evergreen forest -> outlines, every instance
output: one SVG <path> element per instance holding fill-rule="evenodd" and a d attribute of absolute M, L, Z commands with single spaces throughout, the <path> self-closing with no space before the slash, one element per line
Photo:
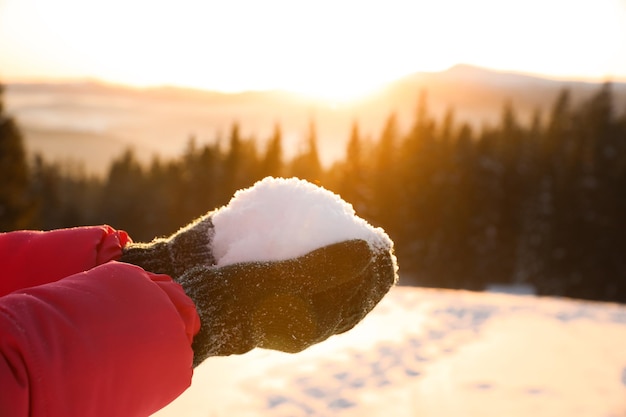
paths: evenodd
<path fill-rule="evenodd" d="M 308 180 L 337 193 L 353 205 L 358 215 L 387 231 L 395 243 L 400 267 L 401 283 L 429 287 L 483 290 L 490 284 L 532 284 L 539 295 L 552 295 L 626 303 L 626 109 L 615 109 L 611 83 L 606 83 L 584 102 L 574 105 L 568 91 L 564 89 L 544 114 L 538 111 L 530 121 L 521 121 L 512 103 L 503 103 L 499 124 L 477 128 L 455 118 L 453 108 L 438 120 L 429 112 L 426 92 L 418 95 L 411 127 L 403 132 L 395 115 L 391 113 L 375 138 L 363 136 L 355 120 L 347 142 L 345 157 L 328 168 L 320 163 L 315 125 L 312 121 L 300 153 L 288 159 L 284 155 L 280 125 L 276 125 L 272 136 L 262 148 L 254 138 L 241 136 L 239 125 L 233 124 L 225 141 L 200 145 L 191 137 L 185 150 L 177 159 L 167 160 L 155 157 L 150 164 L 141 164 L 131 148 L 112 162 L 105 178 L 91 176 L 79 165 L 53 163 L 41 155 L 27 155 L 22 134 L 16 121 L 3 109 L 0 89 L 0 232 L 21 229 L 51 229 L 83 225 L 107 224 L 128 231 L 135 241 L 144 241 L 171 233 L 206 211 L 227 204 L 234 192 L 266 176 L 294 176 Z"/>

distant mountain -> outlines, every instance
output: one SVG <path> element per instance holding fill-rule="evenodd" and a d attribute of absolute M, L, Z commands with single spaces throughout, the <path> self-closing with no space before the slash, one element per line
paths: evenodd
<path fill-rule="evenodd" d="M 504 103 L 511 102 L 522 120 L 527 119 L 536 110 L 548 112 L 562 88 L 569 88 L 574 102 L 587 98 L 599 89 L 599 83 L 552 80 L 529 75 L 501 72 L 465 65 L 457 65 L 445 71 L 429 73 L 419 72 L 402 78 L 355 102 L 329 103 L 282 91 L 265 91 L 231 94 L 173 87 L 139 89 L 93 82 L 8 84 L 5 97 L 7 111 L 17 118 L 25 133 L 28 149 L 43 154 L 51 159 L 81 160 L 89 171 L 103 173 L 113 157 L 132 145 L 146 162 L 156 153 L 169 158 L 180 154 L 191 135 L 200 143 L 227 138 L 232 124 L 238 122 L 244 135 L 253 136 L 262 143 L 269 138 L 276 122 L 282 126 L 287 154 L 292 154 L 300 148 L 310 121 L 316 121 L 323 161 L 328 164 L 342 156 L 352 123 L 357 120 L 362 132 L 372 138 L 377 138 L 388 116 L 395 111 L 402 128 L 407 129 L 413 121 L 420 91 L 426 91 L 431 115 L 440 118 L 450 108 L 454 109 L 457 121 L 466 121 L 478 127 L 485 123 L 496 123 Z M 626 109 L 626 83 L 614 83 L 617 109 Z"/>
<path fill-rule="evenodd" d="M 457 65 L 443 72 L 427 73 L 421 72 L 410 75 L 391 84 L 387 93 L 390 97 L 386 100 L 397 103 L 397 107 L 415 106 L 416 100 L 415 91 L 426 91 L 433 112 L 440 115 L 448 108 L 454 108 L 458 120 L 471 122 L 476 125 L 497 121 L 504 103 L 510 102 L 521 117 L 529 118 L 534 111 L 548 112 L 562 89 L 569 89 L 574 103 L 579 103 L 599 90 L 601 83 L 560 80 L 555 80 L 517 73 L 502 72 L 466 65 Z M 613 83 L 617 108 L 626 108 L 626 83 Z"/>

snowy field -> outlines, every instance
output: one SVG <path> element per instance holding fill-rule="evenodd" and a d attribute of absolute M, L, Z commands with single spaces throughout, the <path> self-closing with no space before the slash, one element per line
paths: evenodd
<path fill-rule="evenodd" d="M 240 356 L 210 358 L 196 370 L 192 386 L 172 404 L 155 415 L 159 417 L 292 416 L 426 417 L 465 416 L 487 417 L 540 416 L 578 417 L 591 416 L 626 417 L 626 306 L 523 296 L 396 287 L 366 319 L 351 331 L 295 355 L 259 350 Z"/>

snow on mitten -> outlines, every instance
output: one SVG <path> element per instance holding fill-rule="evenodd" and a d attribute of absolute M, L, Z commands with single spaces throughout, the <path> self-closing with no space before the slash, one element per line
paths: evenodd
<path fill-rule="evenodd" d="M 397 280 L 395 260 L 391 247 L 373 249 L 365 240 L 355 239 L 325 246 L 299 257 L 280 261 L 260 261 L 237 263 L 224 266 L 199 266 L 184 273 L 178 280 L 195 304 L 201 320 L 201 327 L 193 342 L 195 367 L 208 357 L 243 353 L 258 347 L 294 353 L 354 327 L 382 298 Z"/>
<path fill-rule="evenodd" d="M 167 238 L 155 238 L 151 243 L 130 243 L 123 248 L 122 262 L 130 263 L 141 267 L 145 270 L 150 272 L 166 274 L 175 279 L 188 269 L 198 265 L 213 265 L 215 260 L 211 245 L 214 233 L 214 227 L 212 221 L 214 212 L 210 212 L 197 219 Z"/>

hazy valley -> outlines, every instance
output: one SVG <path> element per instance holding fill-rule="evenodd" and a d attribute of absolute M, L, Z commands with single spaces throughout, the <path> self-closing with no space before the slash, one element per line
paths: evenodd
<path fill-rule="evenodd" d="M 255 137 L 262 147 L 278 122 L 282 130 L 287 157 L 297 152 L 306 137 L 311 122 L 315 123 L 322 161 L 327 165 L 341 157 L 353 123 L 357 122 L 364 136 L 376 139 L 389 115 L 395 111 L 402 129 L 408 129 L 413 120 L 420 92 L 426 91 L 430 114 L 439 119 L 452 108 L 456 122 L 467 122 L 478 128 L 498 121 L 504 104 L 510 102 L 524 122 L 537 110 L 546 116 L 562 88 L 570 89 L 574 103 L 580 102 L 598 90 L 599 85 L 594 83 L 551 80 L 532 76 L 499 72 L 463 65 L 439 73 L 416 73 L 396 81 L 358 100 L 334 103 L 280 91 L 251 92 L 228 94 L 170 87 L 135 89 L 93 82 L 8 84 L 5 99 L 7 111 L 17 119 L 24 134 L 28 152 L 42 154 L 48 160 L 80 162 L 88 172 L 105 173 L 111 159 L 131 146 L 145 162 L 157 154 L 165 158 L 179 156 L 192 136 L 201 144 L 218 140 L 227 141 L 232 124 L 238 122 L 244 137 Z M 626 108 L 626 83 L 613 83 L 617 109 Z"/>

